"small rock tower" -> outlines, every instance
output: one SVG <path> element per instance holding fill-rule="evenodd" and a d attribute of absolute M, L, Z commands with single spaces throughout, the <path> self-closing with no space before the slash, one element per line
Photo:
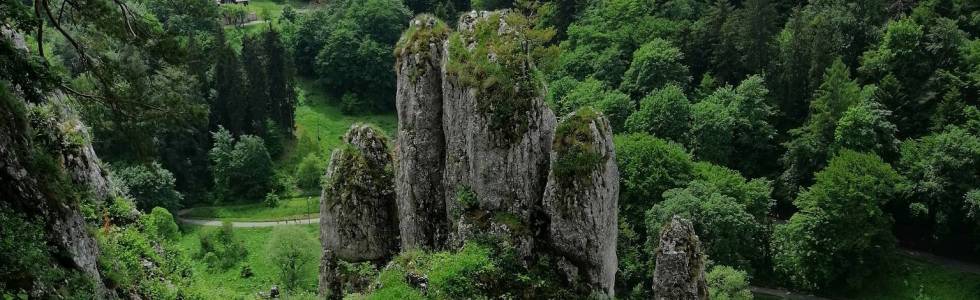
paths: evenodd
<path fill-rule="evenodd" d="M 352 262 L 360 262 L 369 261 L 381 263 L 397 253 L 399 246 L 397 213 L 396 209 L 392 158 L 386 138 L 380 130 L 361 124 L 354 124 L 344 136 L 345 144 L 333 151 L 323 184 L 320 207 L 320 228 L 323 253 L 320 276 L 320 294 L 339 300 L 341 283 L 337 273 L 337 260 Z"/>
<path fill-rule="evenodd" d="M 708 300 L 708 293 L 704 268 L 704 256 L 701 249 L 699 240 L 691 223 L 675 215 L 670 222 L 662 228 L 660 238 L 660 246 L 656 252 L 656 268 L 654 274 L 652 288 L 655 300 Z"/>

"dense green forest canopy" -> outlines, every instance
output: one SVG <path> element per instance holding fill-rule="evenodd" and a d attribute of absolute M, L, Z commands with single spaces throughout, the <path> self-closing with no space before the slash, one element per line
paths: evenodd
<path fill-rule="evenodd" d="M 620 176 L 617 298 L 648 299 L 659 230 L 676 214 L 693 221 L 709 260 L 712 293 L 742 300 L 749 282 L 831 295 L 866 289 L 878 274 L 891 272 L 898 249 L 914 249 L 978 263 L 980 255 L 980 3 L 968 0 L 809 0 L 396 0 L 252 1 L 260 10 L 207 0 L 1 0 L 0 5 L 0 108 L 13 116 L 2 125 L 24 132 L 38 157 L 90 142 L 121 189 L 118 199 L 91 202 L 79 192 L 64 197 L 79 205 L 101 248 L 100 270 L 108 286 L 150 298 L 208 298 L 188 270 L 197 261 L 219 271 L 237 266 L 248 251 L 230 227 L 197 233 L 202 253 L 188 253 L 176 245 L 182 233 L 172 222 L 180 209 L 204 205 L 257 204 L 274 207 L 288 197 L 319 192 L 329 148 L 309 151 L 297 166 L 284 167 L 283 158 L 300 148 L 296 111 L 300 105 L 332 105 L 351 117 L 394 112 L 396 47 L 414 14 L 429 13 L 453 27 L 461 11 L 511 9 L 528 22 L 527 56 L 546 91 L 544 98 L 559 117 L 590 106 L 608 118 L 612 127 Z M 417 261 L 419 269 L 433 272 L 433 291 L 459 296 L 472 290 L 490 295 L 494 287 L 541 288 L 527 281 L 482 283 L 488 270 L 503 270 L 523 279 L 561 285 L 545 271 L 551 266 L 521 266 L 506 257 L 508 250 L 474 242 L 454 252 L 410 253 L 396 260 L 396 269 Z M 32 261 L 58 261 L 31 215 L 0 199 L 0 296 L 23 295 L 39 285 L 83 285 L 75 276 L 53 267 L 33 267 Z M 314 263 L 319 254 L 305 252 L 312 237 L 302 230 L 277 231 L 276 261 Z M 313 292 L 300 281 L 303 266 L 281 270 L 283 288 Z M 78 115 L 91 135 L 75 135 L 60 122 L 66 109 Z M 365 265 L 351 265 L 350 276 L 377 277 L 383 283 L 399 279 Z M 394 282 L 372 295 L 379 298 L 404 296 Z M 326 97 L 312 99 L 298 84 L 301 80 Z M 63 290 L 47 289 L 38 297 L 77 296 Z M 152 274 L 141 271 L 143 260 L 160 267 Z M 563 295 L 561 290 L 540 289 L 541 295 Z M 240 22 L 255 13 L 255 23 Z"/>

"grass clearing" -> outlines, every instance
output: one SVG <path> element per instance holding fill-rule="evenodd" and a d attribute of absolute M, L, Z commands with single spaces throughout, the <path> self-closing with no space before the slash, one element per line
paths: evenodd
<path fill-rule="evenodd" d="M 287 198 L 281 199 L 278 207 L 270 208 L 261 203 L 220 206 L 211 206 L 190 208 L 182 217 L 193 219 L 219 219 L 229 221 L 271 221 L 304 219 L 312 217 L 317 217 L 319 210 L 319 196 L 298 196 L 300 197 Z"/>
<path fill-rule="evenodd" d="M 904 256 L 898 256 L 898 262 L 878 275 L 866 284 L 866 288 L 842 296 L 842 298 L 855 299 L 889 300 L 898 299 L 980 299 L 980 275 L 960 272 L 944 266 L 934 264 L 915 258 Z"/>
<path fill-rule="evenodd" d="M 201 259 L 199 238 L 205 227 L 197 226 L 183 226 L 183 234 L 179 245 L 191 258 L 195 280 L 192 284 L 192 289 L 199 291 L 207 291 L 205 294 L 211 299 L 258 299 L 257 293 L 262 292 L 267 293 L 272 285 L 279 285 L 277 270 L 267 255 L 267 243 L 270 239 L 273 228 L 234 228 L 235 238 L 243 242 L 248 252 L 247 257 L 236 265 L 226 270 L 209 270 Z M 301 291 L 283 291 L 286 295 L 300 293 L 311 295 L 316 293 L 319 261 L 310 261 L 304 270 L 303 282 Z M 316 240 L 319 235 L 319 224 L 290 226 L 300 226 L 309 233 L 309 238 Z M 250 266 L 254 275 L 248 278 L 241 278 L 241 267 L 246 264 Z M 307 250 L 316 253 L 320 253 L 319 246 Z M 313 245 L 320 245 L 316 241 Z"/>
<path fill-rule="evenodd" d="M 392 142 L 397 128 L 397 117 L 394 112 L 389 112 L 378 114 L 347 115 L 341 112 L 337 102 L 316 86 L 312 80 L 297 77 L 297 85 L 299 89 L 299 102 L 296 109 L 295 121 L 296 125 L 295 134 L 295 141 L 287 146 L 285 153 L 278 161 L 276 165 L 277 171 L 293 174 L 301 160 L 310 153 L 315 153 L 324 161 L 328 160 L 331 151 L 342 144 L 343 136 L 352 124 L 360 122 L 373 124 L 385 131 Z"/>

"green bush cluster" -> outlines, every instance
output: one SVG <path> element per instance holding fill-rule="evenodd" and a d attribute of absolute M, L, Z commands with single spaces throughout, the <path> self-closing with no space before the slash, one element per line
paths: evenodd
<path fill-rule="evenodd" d="M 319 192 L 321 185 L 321 179 L 324 175 L 325 168 L 325 164 L 316 153 L 310 153 L 300 162 L 295 175 L 297 186 L 305 192 Z"/>
<path fill-rule="evenodd" d="M 410 251 L 401 253 L 380 273 L 377 285 L 362 296 L 367 299 L 511 299 L 515 298 L 532 299 L 552 299 L 573 297 L 572 288 L 565 287 L 556 270 L 552 257 L 548 255 L 541 255 L 531 262 L 526 262 L 509 241 L 490 237 L 467 240 L 460 249 L 452 251 L 434 252 Z M 427 289 L 411 282 L 409 278 L 427 278 Z"/>
<path fill-rule="evenodd" d="M 462 186 L 457 189 L 456 199 L 459 203 L 464 212 L 467 211 L 471 211 L 479 208 L 479 202 L 475 193 L 469 186 Z"/>
<path fill-rule="evenodd" d="M 203 259 L 210 269 L 223 270 L 228 269 L 244 259 L 248 253 L 243 242 L 235 236 L 233 227 L 230 222 L 224 222 L 220 228 L 208 228 L 203 230 L 199 237 L 199 241 L 200 249 L 197 255 Z"/>
<path fill-rule="evenodd" d="M 152 208 L 152 210 L 150 214 L 143 215 L 142 222 L 146 232 L 152 237 L 173 241 L 179 239 L 181 234 L 177 226 L 171 213 L 165 209 L 160 207 Z"/>
<path fill-rule="evenodd" d="M 237 138 L 233 137 L 230 132 L 219 126 L 219 131 L 212 133 L 215 140 L 213 148 L 209 152 L 214 180 L 214 189 L 213 196 L 217 202 L 232 202 L 245 200 L 256 201 L 261 201 L 263 196 L 275 189 L 276 183 L 271 157 L 261 137 L 244 135 Z"/>
<path fill-rule="evenodd" d="M 731 267 L 720 265 L 716 265 L 710 269 L 706 276 L 710 299 L 715 300 L 750 300 L 754 298 L 749 288 L 749 279 L 746 272 L 735 269 Z"/>
<path fill-rule="evenodd" d="M 309 274 L 307 268 L 315 266 L 316 264 L 319 252 L 315 242 L 316 239 L 300 227 L 294 226 L 284 226 L 282 227 L 277 227 L 272 231 L 272 236 L 267 243 L 266 250 L 267 257 L 271 261 L 277 272 L 277 281 L 285 288 L 290 290 L 294 289 L 298 290 L 304 280 L 303 274 Z"/>
<path fill-rule="evenodd" d="M 266 194 L 265 199 L 264 197 L 263 203 L 266 207 L 273 208 L 278 207 L 280 202 L 280 198 L 277 194 L 273 193 L 269 192 L 271 193 Z"/>
<path fill-rule="evenodd" d="M 100 271 L 109 283 L 108 286 L 119 290 L 128 291 L 154 299 L 178 299 L 185 282 L 184 278 L 191 275 L 189 262 L 180 250 L 166 240 L 151 240 L 153 233 L 139 230 L 134 226 L 128 227 L 114 227 L 97 235 L 100 250 L 99 263 Z"/>
<path fill-rule="evenodd" d="M 162 207 L 171 211 L 177 211 L 181 206 L 183 195 L 175 190 L 175 179 L 172 173 L 162 167 L 159 163 L 154 162 L 149 164 L 140 164 L 115 168 L 113 174 L 117 182 L 125 186 L 129 194 L 133 199 L 138 209 L 143 212 L 148 212 L 155 207 Z"/>

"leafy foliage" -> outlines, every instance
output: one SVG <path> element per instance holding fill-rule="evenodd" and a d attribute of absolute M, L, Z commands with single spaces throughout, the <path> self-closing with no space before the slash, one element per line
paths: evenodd
<path fill-rule="evenodd" d="M 964 202 L 969 191 L 980 185 L 980 138 L 956 127 L 948 130 L 903 143 L 898 167 L 901 173 L 910 178 L 911 184 L 904 208 L 917 203 L 921 204 L 925 211 L 912 219 L 915 223 L 931 229 L 925 232 L 933 236 L 914 238 L 920 239 L 925 238 L 932 243 L 939 243 L 950 249 L 962 249 L 956 252 L 964 251 L 963 246 L 968 245 L 967 249 L 980 246 L 979 242 L 970 233 L 980 230 L 975 222 L 971 222 L 967 216 L 969 204 Z M 907 212 L 899 211 L 897 215 L 904 216 Z"/>
<path fill-rule="evenodd" d="M 324 162 L 314 153 L 310 153 L 302 160 L 297 169 L 295 177 L 297 181 L 297 185 L 302 189 L 308 191 L 317 191 L 320 187 L 320 182 L 326 167 Z"/>
<path fill-rule="evenodd" d="M 776 271 L 785 275 L 788 282 L 800 288 L 814 290 L 836 287 L 859 287 L 868 276 L 875 273 L 895 247 L 895 239 L 891 231 L 892 220 L 884 211 L 883 207 L 901 190 L 905 180 L 887 164 L 872 154 L 865 154 L 844 150 L 831 160 L 828 167 L 816 174 L 816 183 L 809 189 L 801 193 L 794 203 L 801 210 L 790 218 L 788 223 L 777 226 L 773 234 L 774 263 Z"/>
<path fill-rule="evenodd" d="M 683 59 L 683 53 L 668 41 L 663 39 L 656 39 L 644 44 L 632 54 L 633 59 L 629 67 L 623 75 L 623 79 L 620 89 L 635 99 L 641 98 L 653 90 L 661 88 L 669 84 L 684 86 L 690 81 L 687 67 L 682 64 Z"/>
<path fill-rule="evenodd" d="M 115 179 L 127 189 L 129 194 L 135 201 L 137 207 L 140 211 L 148 212 L 156 207 L 162 207 L 168 210 L 176 212 L 181 206 L 181 201 L 183 197 L 179 192 L 175 191 L 175 180 L 173 174 L 166 170 L 159 164 L 154 162 L 148 165 L 139 165 L 123 167 L 117 170 L 113 174 Z"/>
<path fill-rule="evenodd" d="M 720 264 L 735 266 L 748 270 L 765 265 L 763 254 L 767 248 L 766 237 L 769 210 L 773 202 L 769 196 L 771 189 L 768 182 L 764 180 L 747 180 L 735 171 L 705 163 L 697 163 L 694 179 L 686 187 L 668 190 L 663 195 L 664 201 L 653 206 L 646 214 L 647 237 L 657 237 L 661 228 L 677 214 L 691 221 L 702 242 L 703 249 L 710 259 Z M 647 251 L 656 251 L 658 239 L 647 239 Z"/>
<path fill-rule="evenodd" d="M 314 254 L 307 250 L 315 247 L 312 244 L 314 240 L 307 231 L 294 226 L 286 226 L 284 227 L 278 227 L 273 230 L 272 237 L 268 242 L 266 252 L 277 268 L 279 281 L 288 289 L 294 289 L 299 288 L 299 284 L 306 268 L 316 263 L 316 258 Z"/>
<path fill-rule="evenodd" d="M 667 85 L 666 87 L 654 91 L 642 99 L 638 110 L 632 113 L 626 121 L 626 128 L 628 132 L 645 133 L 679 143 L 686 143 L 688 131 L 691 124 L 691 104 L 681 87 L 674 85 Z"/>
<path fill-rule="evenodd" d="M 220 127 L 218 131 L 214 133 L 215 145 L 209 154 L 212 164 L 216 190 L 214 197 L 219 201 L 258 200 L 273 189 L 274 179 L 274 172 L 272 168 L 272 162 L 262 138 L 247 135 L 243 136 L 236 142 L 229 132 Z"/>
<path fill-rule="evenodd" d="M 706 275 L 706 279 L 709 291 L 710 300 L 746 300 L 753 299 L 753 296 L 749 289 L 749 281 L 746 272 L 735 269 L 731 267 L 721 265 L 713 266 Z"/>
<path fill-rule="evenodd" d="M 203 259 L 211 269 L 229 269 L 243 259 L 247 254 L 247 250 L 242 241 L 235 236 L 234 230 L 230 222 L 224 222 L 220 228 L 209 228 L 202 232 L 199 237 L 200 252 L 196 255 Z"/>

